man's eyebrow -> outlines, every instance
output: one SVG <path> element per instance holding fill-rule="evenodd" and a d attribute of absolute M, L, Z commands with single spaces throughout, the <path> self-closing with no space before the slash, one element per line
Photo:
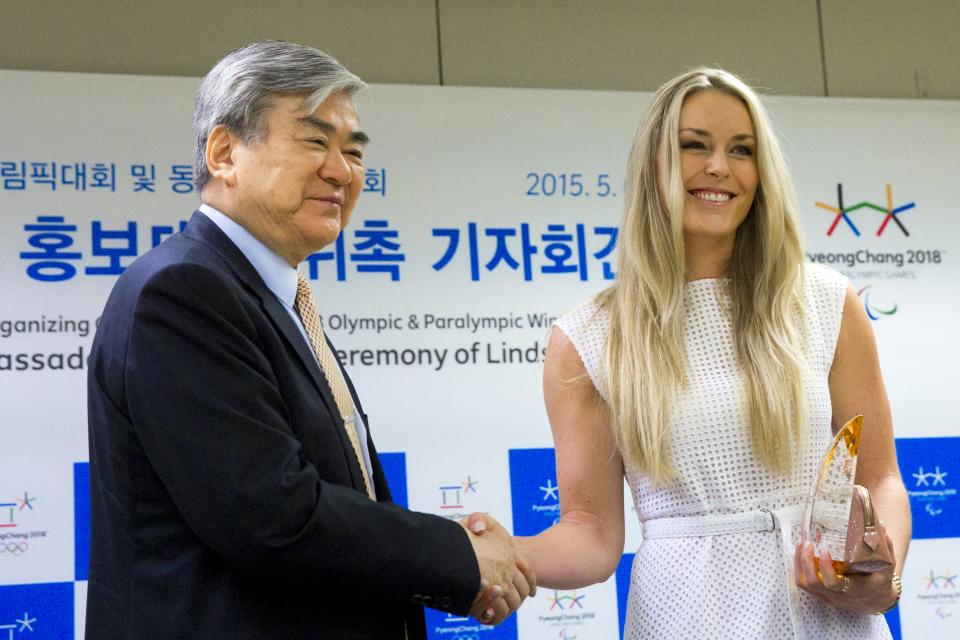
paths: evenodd
<path fill-rule="evenodd" d="M 704 137 L 713 137 L 708 131 L 690 127 L 686 127 L 684 128 L 680 128 L 679 131 L 688 131 Z M 756 140 L 755 135 L 744 133 L 735 135 L 730 139 L 734 140 Z"/>
<path fill-rule="evenodd" d="M 336 127 L 322 119 L 312 114 L 298 117 L 297 122 L 319 129 L 329 134 L 336 133 Z M 350 133 L 348 137 L 350 141 L 365 145 L 370 142 L 370 137 L 362 131 L 358 130 Z"/>

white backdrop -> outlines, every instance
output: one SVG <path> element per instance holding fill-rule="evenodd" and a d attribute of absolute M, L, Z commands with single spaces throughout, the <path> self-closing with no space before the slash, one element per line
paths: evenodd
<path fill-rule="evenodd" d="M 556 510 L 551 445 L 540 393 L 541 354 L 550 319 L 606 286 L 615 255 L 606 255 L 621 212 L 625 156 L 649 94 L 376 85 L 360 106 L 363 128 L 370 134 L 367 185 L 341 246 L 316 263 L 314 287 L 332 339 L 344 355 L 395 483 L 413 508 L 449 516 L 485 509 L 519 533 L 548 525 Z M 3 459 L 0 469 L 0 626 L 14 635 L 46 628 L 47 637 L 81 637 L 85 588 L 85 364 L 96 319 L 118 272 L 139 254 L 190 216 L 198 201 L 183 178 L 192 161 L 191 118 L 196 79 L 0 71 L 0 395 Z M 895 421 L 901 467 L 911 496 L 916 536 L 904 575 L 904 599 L 890 624 L 904 638 L 948 638 L 953 616 L 960 616 L 960 518 L 955 488 L 960 472 L 960 432 L 952 372 L 960 351 L 952 326 L 957 316 L 960 232 L 953 222 L 960 104 L 954 102 L 781 98 L 767 100 L 795 177 L 811 260 L 828 263 L 851 278 L 873 318 Z M 607 583 L 578 592 L 543 592 L 496 631 L 442 615 L 430 616 L 434 638 L 615 638 L 622 608 L 624 571 Z M 629 523 L 624 568 L 640 539 L 637 524 Z"/>

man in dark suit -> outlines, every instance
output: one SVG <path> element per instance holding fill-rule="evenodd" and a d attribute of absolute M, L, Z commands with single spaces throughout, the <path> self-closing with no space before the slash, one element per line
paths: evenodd
<path fill-rule="evenodd" d="M 296 268 L 307 256 L 336 241 L 362 190 L 365 134 L 360 130 L 352 96 L 364 83 L 323 52 L 291 43 L 265 42 L 231 52 L 212 69 L 200 87 L 195 114 L 197 188 L 204 203 L 182 231 L 136 261 L 118 281 L 106 305 L 93 346 L 88 382 L 92 505 L 91 563 L 88 586 L 87 638 L 365 638 L 382 640 L 426 637 L 422 605 L 499 622 L 527 596 L 534 581 L 503 528 L 491 519 L 483 535 L 468 534 L 464 525 L 393 505 L 359 399 L 320 330 L 315 299 Z"/>

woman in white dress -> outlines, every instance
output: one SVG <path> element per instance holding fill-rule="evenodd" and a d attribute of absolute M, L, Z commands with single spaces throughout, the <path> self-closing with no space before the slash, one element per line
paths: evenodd
<path fill-rule="evenodd" d="M 629 160 L 616 285 L 560 318 L 550 336 L 544 375 L 544 396 L 555 443 L 562 516 L 557 524 L 536 537 L 517 539 L 543 587 L 572 589 L 603 581 L 614 572 L 624 547 L 623 476 L 627 477 L 645 536 L 632 567 L 626 638 L 890 638 L 882 613 L 898 602 L 900 573 L 910 537 L 909 505 L 897 464 L 889 409 L 870 323 L 854 290 L 839 273 L 804 262 L 804 251 L 791 180 L 765 112 L 755 93 L 734 75 L 716 69 L 698 69 L 671 80 L 658 91 L 636 136 Z M 891 570 L 865 575 L 817 574 L 813 549 L 798 540 L 799 514 L 823 453 L 836 429 L 857 412 L 865 415 L 856 481 L 870 489 L 897 558 Z"/>

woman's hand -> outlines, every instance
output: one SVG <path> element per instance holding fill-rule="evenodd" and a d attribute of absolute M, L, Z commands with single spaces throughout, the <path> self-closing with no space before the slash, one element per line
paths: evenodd
<path fill-rule="evenodd" d="M 797 546 L 795 554 L 795 580 L 798 587 L 831 605 L 850 612 L 864 614 L 873 614 L 885 611 L 895 603 L 898 597 L 897 590 L 893 583 L 893 566 L 883 571 L 870 574 L 838 574 L 833 570 L 832 558 L 827 551 L 820 557 L 819 566 L 823 569 L 818 573 L 815 553 L 812 543 L 802 542 Z M 888 543 L 892 544 L 888 535 Z"/>
<path fill-rule="evenodd" d="M 469 531 L 469 536 L 507 536 L 516 564 L 516 569 L 509 583 L 504 585 L 492 583 L 485 578 L 481 580 L 480 589 L 469 611 L 470 615 L 483 624 L 497 625 L 516 611 L 525 598 L 536 594 L 536 577 L 531 566 L 516 545 L 516 538 L 510 537 L 499 523 L 487 513 L 473 512 L 468 518 L 459 520 L 459 524 Z"/>

